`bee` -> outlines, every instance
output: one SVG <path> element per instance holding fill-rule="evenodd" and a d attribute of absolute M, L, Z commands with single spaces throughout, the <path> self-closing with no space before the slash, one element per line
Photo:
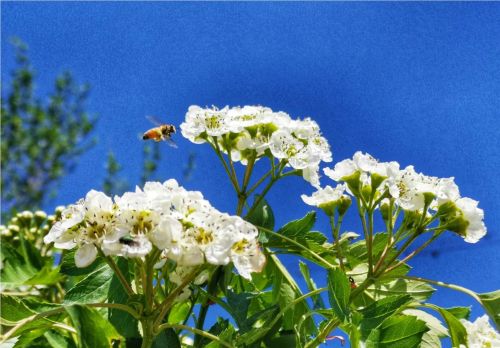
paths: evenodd
<path fill-rule="evenodd" d="M 177 147 L 175 143 L 171 138 L 172 134 L 176 134 L 176 129 L 174 125 L 170 124 L 162 124 L 155 119 L 155 118 L 151 116 L 146 116 L 152 123 L 156 124 L 156 127 L 150 129 L 145 132 L 142 137 L 143 140 L 147 140 L 151 139 L 157 142 L 162 141 L 166 141 L 169 145 L 173 147 Z"/>

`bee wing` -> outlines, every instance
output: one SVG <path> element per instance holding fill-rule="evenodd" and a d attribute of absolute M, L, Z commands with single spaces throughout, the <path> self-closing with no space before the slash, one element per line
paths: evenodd
<path fill-rule="evenodd" d="M 166 138 L 168 139 L 165 139 L 166 143 L 170 146 L 174 148 L 178 148 L 177 144 L 170 138 Z"/>
<path fill-rule="evenodd" d="M 152 115 L 148 115 L 144 117 L 146 117 L 146 119 L 147 119 L 154 124 L 158 126 L 160 126 L 162 123 L 157 119 L 158 118 Z"/>

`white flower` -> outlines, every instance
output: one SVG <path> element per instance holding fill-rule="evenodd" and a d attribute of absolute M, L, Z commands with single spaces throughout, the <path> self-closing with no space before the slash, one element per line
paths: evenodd
<path fill-rule="evenodd" d="M 320 188 L 319 173 L 319 166 L 317 163 L 316 165 L 312 165 L 302 169 L 302 175 L 304 179 L 305 180 L 310 183 L 313 187 L 318 188 Z"/>
<path fill-rule="evenodd" d="M 429 194 L 435 197 L 438 195 L 439 179 L 435 177 L 426 176 L 420 173 L 416 173 L 413 166 L 407 166 L 404 170 L 400 171 L 393 177 L 389 178 L 388 183 L 389 191 L 392 197 L 396 198 L 396 203 L 404 209 L 414 211 L 423 209 L 425 205 L 425 194 Z"/>
<path fill-rule="evenodd" d="M 324 172 L 326 176 L 330 177 L 333 181 L 339 181 L 343 178 L 351 175 L 358 171 L 358 168 L 354 161 L 350 159 L 346 159 L 342 161 L 337 163 L 336 163 L 333 169 L 329 168 L 324 168 Z"/>
<path fill-rule="evenodd" d="M 55 247 L 63 249 L 71 249 L 78 245 L 79 249 L 75 254 L 75 264 L 79 267 L 84 267 L 92 263 L 95 259 L 97 255 L 97 246 L 100 246 L 107 234 L 114 230 L 114 209 L 112 199 L 101 192 L 92 190 L 87 193 L 85 200 L 80 201 L 75 205 L 71 205 L 62 211 L 61 216 L 61 220 L 55 223 L 44 239 L 45 244 L 53 242 Z"/>
<path fill-rule="evenodd" d="M 455 202 L 456 206 L 460 209 L 463 214 L 463 218 L 468 222 L 465 232 L 464 240 L 469 243 L 475 243 L 479 241 L 487 232 L 486 228 L 483 221 L 484 217 L 484 211 L 477 206 L 479 202 L 470 198 L 465 197 L 459 199 Z"/>
<path fill-rule="evenodd" d="M 324 205 L 331 204 L 337 201 L 343 197 L 348 197 L 345 195 L 346 185 L 340 184 L 333 188 L 328 185 L 323 189 L 319 189 L 310 196 L 301 195 L 302 200 L 307 204 L 313 206 L 320 207 Z"/>
<path fill-rule="evenodd" d="M 232 245 L 231 252 L 231 259 L 233 263 L 239 274 L 243 277 L 247 279 L 251 279 L 251 272 L 260 272 L 263 268 L 265 266 L 266 260 L 264 255 L 261 251 L 256 240 L 248 240 L 244 238 L 237 242 Z"/>
<path fill-rule="evenodd" d="M 468 321 L 464 319 L 460 320 L 466 329 L 467 333 L 467 339 L 469 348 L 489 348 L 500 347 L 500 334 L 490 325 L 489 320 L 487 315 L 482 315 L 484 316 L 478 318 L 473 322 Z"/>

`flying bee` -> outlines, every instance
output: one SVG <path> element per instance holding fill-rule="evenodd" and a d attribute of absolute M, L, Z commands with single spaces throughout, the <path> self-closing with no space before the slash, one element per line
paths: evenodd
<path fill-rule="evenodd" d="M 151 116 L 146 116 L 152 123 L 156 124 L 156 127 L 150 129 L 144 133 L 142 139 L 147 140 L 151 139 L 157 142 L 162 141 L 166 141 L 169 145 L 173 147 L 177 147 L 175 143 L 171 138 L 172 134 L 176 133 L 176 129 L 174 125 L 170 124 L 162 124 L 156 120 L 157 119 Z"/>

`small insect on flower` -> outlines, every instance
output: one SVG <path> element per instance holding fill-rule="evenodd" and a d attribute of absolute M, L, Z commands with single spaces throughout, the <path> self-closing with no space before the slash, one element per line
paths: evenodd
<path fill-rule="evenodd" d="M 119 242 L 122 244 L 129 246 L 135 246 L 139 245 L 139 243 L 129 236 L 127 236 L 119 238 Z"/>
<path fill-rule="evenodd" d="M 158 126 L 150 129 L 144 133 L 142 139 L 147 140 L 151 139 L 157 142 L 162 141 L 166 141 L 169 145 L 173 147 L 178 147 L 175 143 L 171 138 L 172 134 L 176 133 L 176 129 L 174 125 L 170 124 L 161 124 L 155 117 L 151 116 L 147 116 L 145 117 Z"/>

